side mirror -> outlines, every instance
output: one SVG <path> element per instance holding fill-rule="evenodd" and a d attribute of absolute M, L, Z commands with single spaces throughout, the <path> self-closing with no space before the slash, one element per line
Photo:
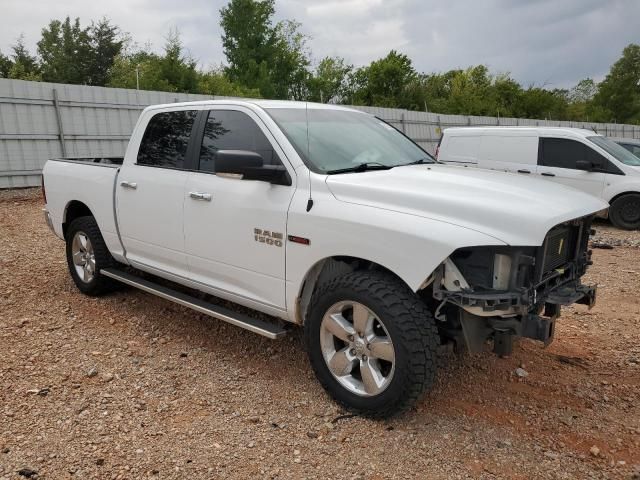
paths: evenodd
<path fill-rule="evenodd" d="M 593 171 L 595 166 L 592 162 L 585 160 L 577 160 L 576 163 L 576 169 L 580 170 L 589 171 Z"/>
<path fill-rule="evenodd" d="M 255 180 L 268 182 L 274 184 L 291 186 L 291 180 L 285 167 L 281 165 L 265 165 L 263 157 L 257 152 L 241 150 L 219 150 L 216 152 L 215 167 L 216 173 L 231 174 L 242 175 L 242 179 L 247 180 Z"/>

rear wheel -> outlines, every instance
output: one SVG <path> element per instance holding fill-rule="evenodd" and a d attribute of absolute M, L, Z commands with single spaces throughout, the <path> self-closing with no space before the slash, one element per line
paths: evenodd
<path fill-rule="evenodd" d="M 66 232 L 66 253 L 68 266 L 71 276 L 79 290 L 88 295 L 96 296 L 111 290 L 115 287 L 115 282 L 109 278 L 101 275 L 100 269 L 114 266 L 115 262 L 107 248 L 94 217 L 90 216 L 83 216 L 72 221 Z"/>
<path fill-rule="evenodd" d="M 336 401 L 350 409 L 370 417 L 389 417 L 412 406 L 426 388 L 430 387 L 435 378 L 436 352 L 439 339 L 434 320 L 420 299 L 402 283 L 390 275 L 374 272 L 356 272 L 337 278 L 318 288 L 312 299 L 309 316 L 304 330 L 311 364 L 320 382 Z"/>
<path fill-rule="evenodd" d="M 633 230 L 640 229 L 640 194 L 633 193 L 624 195 L 616 199 L 611 205 L 609 213 L 611 221 L 616 227 L 628 230 Z"/>

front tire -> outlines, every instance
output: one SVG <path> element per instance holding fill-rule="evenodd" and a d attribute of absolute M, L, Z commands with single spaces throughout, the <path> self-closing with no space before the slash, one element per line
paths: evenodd
<path fill-rule="evenodd" d="M 116 282 L 101 274 L 100 270 L 114 266 L 115 261 L 109 252 L 94 217 L 90 216 L 83 216 L 72 221 L 66 232 L 66 254 L 69 271 L 72 278 L 78 289 L 86 295 L 97 296 L 113 290 Z"/>
<path fill-rule="evenodd" d="M 612 224 L 619 228 L 627 230 L 635 230 L 640 229 L 640 194 L 633 193 L 621 196 L 614 201 L 611 205 L 609 213 Z"/>
<path fill-rule="evenodd" d="M 388 274 L 368 271 L 351 273 L 334 279 L 319 287 L 312 297 L 309 314 L 305 326 L 305 336 L 310 362 L 319 381 L 336 401 L 356 413 L 375 418 L 391 417 L 413 406 L 425 390 L 431 387 L 435 378 L 438 334 L 433 318 L 423 303 L 405 284 Z"/>

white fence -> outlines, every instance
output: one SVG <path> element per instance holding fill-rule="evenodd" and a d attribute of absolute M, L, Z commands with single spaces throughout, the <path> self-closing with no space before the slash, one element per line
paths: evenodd
<path fill-rule="evenodd" d="M 41 169 L 48 158 L 65 156 L 123 156 L 128 140 L 141 110 L 148 105 L 225 97 L 120 89 L 0 79 L 0 188 L 39 186 Z M 572 122 L 450 115 L 371 107 L 356 107 L 390 122 L 429 151 L 433 152 L 443 129 L 450 126 L 494 125 L 520 125 L 565 126 L 587 128 L 608 136 L 640 138 L 640 126 Z"/>
<path fill-rule="evenodd" d="M 476 116 L 452 115 L 373 107 L 354 107 L 375 115 L 393 124 L 428 151 L 434 153 L 443 129 L 448 127 L 463 126 L 540 126 L 585 128 L 606 136 L 626 138 L 633 138 L 640 139 L 640 126 L 617 124 L 586 122 L 543 120 Z"/>

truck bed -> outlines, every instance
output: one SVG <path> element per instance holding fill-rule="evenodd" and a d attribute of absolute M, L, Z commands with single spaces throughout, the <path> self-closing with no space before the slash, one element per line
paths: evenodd
<path fill-rule="evenodd" d="M 62 157 L 60 158 L 56 158 L 50 159 L 53 161 L 79 163 L 87 165 L 88 164 L 97 164 L 103 166 L 110 166 L 117 167 L 122 165 L 125 157 Z"/>
<path fill-rule="evenodd" d="M 120 243 L 115 215 L 115 187 L 123 158 L 109 157 L 93 157 L 79 158 L 54 158 L 45 164 L 43 171 L 44 182 L 47 195 L 47 208 L 52 218 L 55 232 L 59 237 L 63 238 L 62 226 L 65 221 L 66 213 L 70 199 L 84 204 L 95 218 L 110 252 L 117 258 L 122 254 L 123 250 Z"/>

